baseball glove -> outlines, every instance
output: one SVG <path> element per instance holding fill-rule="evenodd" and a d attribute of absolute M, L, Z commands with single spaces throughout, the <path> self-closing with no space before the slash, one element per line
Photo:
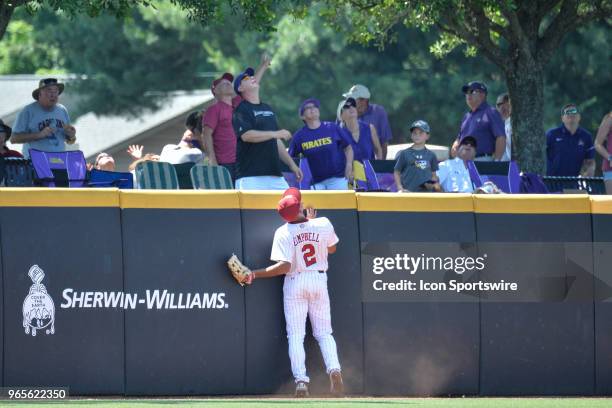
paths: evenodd
<path fill-rule="evenodd" d="M 231 254 L 233 255 L 228 259 L 227 264 L 230 271 L 235 280 L 242 286 L 244 286 L 244 281 L 246 281 L 251 273 L 251 270 L 243 264 L 235 254 Z"/>

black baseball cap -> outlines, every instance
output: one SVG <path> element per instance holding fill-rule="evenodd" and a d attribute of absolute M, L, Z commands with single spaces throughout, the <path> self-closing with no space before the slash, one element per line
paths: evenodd
<path fill-rule="evenodd" d="M 477 142 L 475 137 L 471 136 L 466 136 L 460 141 L 459 145 L 470 144 L 472 144 L 475 149 L 477 146 Z"/>

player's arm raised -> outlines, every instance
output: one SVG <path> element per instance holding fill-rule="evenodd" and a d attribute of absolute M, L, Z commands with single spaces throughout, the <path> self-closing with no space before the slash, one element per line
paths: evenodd
<path fill-rule="evenodd" d="M 254 279 L 259 278 L 269 278 L 286 274 L 290 271 L 291 267 L 291 263 L 284 261 L 280 261 L 275 264 L 265 268 L 253 270 L 249 277 L 244 283 L 251 284 Z"/>

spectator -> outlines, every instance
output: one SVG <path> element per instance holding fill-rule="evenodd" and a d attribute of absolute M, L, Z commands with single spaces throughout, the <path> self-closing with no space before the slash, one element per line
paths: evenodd
<path fill-rule="evenodd" d="M 429 138 L 430 132 L 430 127 L 426 121 L 418 120 L 412 124 L 410 129 L 413 145 L 400 153 L 394 169 L 394 177 L 399 192 L 417 192 L 440 191 L 440 187 L 437 181 L 436 171 L 438 170 L 438 165 L 436 155 L 425 147 L 426 142 Z"/>
<path fill-rule="evenodd" d="M 289 187 L 281 172 L 281 159 L 295 173 L 297 181 L 301 180 L 302 176 L 301 172 L 287 152 L 282 141 L 291 139 L 291 133 L 285 129 L 279 129 L 275 114 L 271 107 L 260 100 L 260 84 L 254 76 L 253 68 L 248 68 L 234 79 L 234 91 L 242 97 L 242 101 L 235 109 L 233 115 L 233 128 L 237 137 L 236 164 L 236 188 L 244 190 L 275 189 L 285 190 Z"/>
<path fill-rule="evenodd" d="M 308 160 L 314 183 L 311 189 L 318 190 L 347 190 L 348 182 L 352 182 L 352 171 L 353 153 L 350 141 L 344 131 L 336 123 L 320 121 L 320 103 L 317 99 L 309 98 L 300 104 L 299 114 L 305 124 L 303 128 L 297 131 L 290 142 L 289 155 L 293 157 L 303 154 Z"/>
<path fill-rule="evenodd" d="M 374 126 L 358 120 L 357 105 L 355 98 L 349 97 L 338 106 L 337 117 L 341 125 L 352 144 L 353 155 L 353 159 L 362 162 L 364 160 L 383 159 L 382 148 L 376 130 Z"/>
<path fill-rule="evenodd" d="M 587 131 L 579 126 L 581 116 L 576 104 L 566 104 L 562 109 L 562 125 L 547 131 L 546 136 L 547 170 L 547 176 L 593 177 L 594 173 L 595 163 L 594 156 L 595 152 L 594 148 L 592 135 Z"/>
<path fill-rule="evenodd" d="M 512 161 L 511 146 L 512 131 L 511 118 L 511 114 L 512 108 L 510 99 L 508 93 L 504 93 L 498 96 L 496 104 L 497 109 L 501 116 L 504 121 L 504 126 L 506 138 L 506 146 L 504 154 L 502 157 L 502 161 Z"/>
<path fill-rule="evenodd" d="M 383 106 L 370 103 L 369 100 L 371 95 L 369 90 L 365 85 L 356 84 L 350 88 L 348 92 L 342 95 L 345 98 L 355 98 L 357 105 L 357 111 L 359 120 L 374 126 L 381 145 L 381 159 L 385 159 L 387 155 L 387 147 L 392 138 L 392 134 L 387 114 Z"/>
<path fill-rule="evenodd" d="M 139 163 L 149 161 L 160 161 L 160 156 L 152 153 L 143 154 L 144 145 L 130 145 L 127 150 L 127 153 L 135 160 L 128 166 L 128 170 L 132 175 L 133 179 L 133 183 L 135 190 L 140 188 L 136 175 L 136 168 Z"/>
<path fill-rule="evenodd" d="M 0 156 L 8 158 L 9 157 L 19 158 L 23 158 L 23 156 L 20 152 L 13 150 L 9 149 L 6 144 L 11 137 L 12 129 L 1 120 L 0 121 L 0 145 L 1 143 L 0 152 Z"/>
<path fill-rule="evenodd" d="M 186 129 L 178 145 L 182 148 L 195 148 L 200 149 L 203 153 L 204 149 L 204 143 L 202 135 L 202 113 L 197 111 L 190 113 L 186 119 L 185 126 Z"/>
<path fill-rule="evenodd" d="M 439 168 L 437 173 L 442 190 L 446 192 L 470 193 L 474 190 L 472 181 L 467 167 L 469 161 L 473 161 L 476 155 L 477 143 L 475 138 L 471 136 L 466 136 L 461 141 L 458 148 L 458 157 L 446 160 L 439 164 Z"/>
<path fill-rule="evenodd" d="M 451 156 L 456 157 L 459 143 L 463 138 L 469 135 L 476 138 L 478 146 L 475 160 L 486 161 L 501 160 L 504 154 L 506 147 L 506 138 L 503 119 L 497 110 L 489 105 L 486 101 L 487 95 L 487 88 L 485 84 L 480 82 L 470 82 L 462 87 L 462 90 L 465 95 L 466 102 L 470 109 L 463 117 L 459 134 L 451 149 Z"/>
<path fill-rule="evenodd" d="M 193 163 L 197 163 L 202 162 L 204 158 L 204 154 L 201 150 L 197 148 L 183 147 L 180 145 L 168 144 L 163 147 L 159 157 L 160 157 L 159 161 L 167 162 L 172 164 Z"/>
<path fill-rule="evenodd" d="M 70 119 L 66 108 L 58 102 L 65 85 L 54 78 L 47 78 L 40 81 L 38 87 L 32 93 L 32 97 L 37 101 L 28 105 L 18 114 L 15 124 L 11 142 L 18 144 L 24 144 L 23 151 L 24 157 L 29 158 L 29 148 L 55 152 L 65 151 L 66 143 L 73 145 L 76 141 L 76 130 L 70 123 Z"/>
<path fill-rule="evenodd" d="M 232 124 L 232 115 L 234 110 L 240 103 L 242 99 L 240 96 L 235 94 L 232 82 L 234 79 L 233 75 L 229 73 L 224 73 L 223 75 L 212 82 L 211 90 L 217 101 L 207 109 L 203 116 L 203 137 L 205 145 L 205 151 L 208 156 L 209 163 L 212 165 L 221 165 L 229 170 L 234 182 L 236 178 L 236 159 L 237 139 Z M 255 79 L 259 84 L 270 63 L 270 58 L 267 54 L 263 54 L 260 65 L 255 73 Z"/>
<path fill-rule="evenodd" d="M 97 170 L 101 170 L 115 172 L 115 165 L 114 158 L 108 154 L 103 152 L 98 154 L 94 163 L 93 167 Z"/>
<path fill-rule="evenodd" d="M 607 194 L 612 194 L 612 112 L 610 112 L 604 116 L 598 130 L 594 145 L 597 152 L 603 157 L 602 168 Z M 606 143 L 606 147 L 602 146 Z"/>

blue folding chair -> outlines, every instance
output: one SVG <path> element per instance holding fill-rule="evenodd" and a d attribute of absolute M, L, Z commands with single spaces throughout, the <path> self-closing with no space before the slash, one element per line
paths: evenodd
<path fill-rule="evenodd" d="M 490 181 L 494 183 L 498 188 L 506 193 L 511 193 L 513 194 L 520 193 L 521 179 L 517 164 L 513 161 L 507 162 L 490 162 L 470 161 L 468 164 L 468 170 L 475 189 L 481 187 L 485 182 Z"/>
<path fill-rule="evenodd" d="M 36 175 L 36 180 L 38 184 L 44 187 L 54 187 L 58 186 L 77 187 L 82 187 L 87 186 L 87 171 L 85 158 L 82 151 L 47 152 L 34 149 L 30 149 L 29 153 Z"/>
<path fill-rule="evenodd" d="M 90 187 L 103 188 L 115 187 L 122 189 L 133 189 L 133 175 L 129 172 L 115 172 L 93 169 L 90 171 L 88 184 Z"/>

